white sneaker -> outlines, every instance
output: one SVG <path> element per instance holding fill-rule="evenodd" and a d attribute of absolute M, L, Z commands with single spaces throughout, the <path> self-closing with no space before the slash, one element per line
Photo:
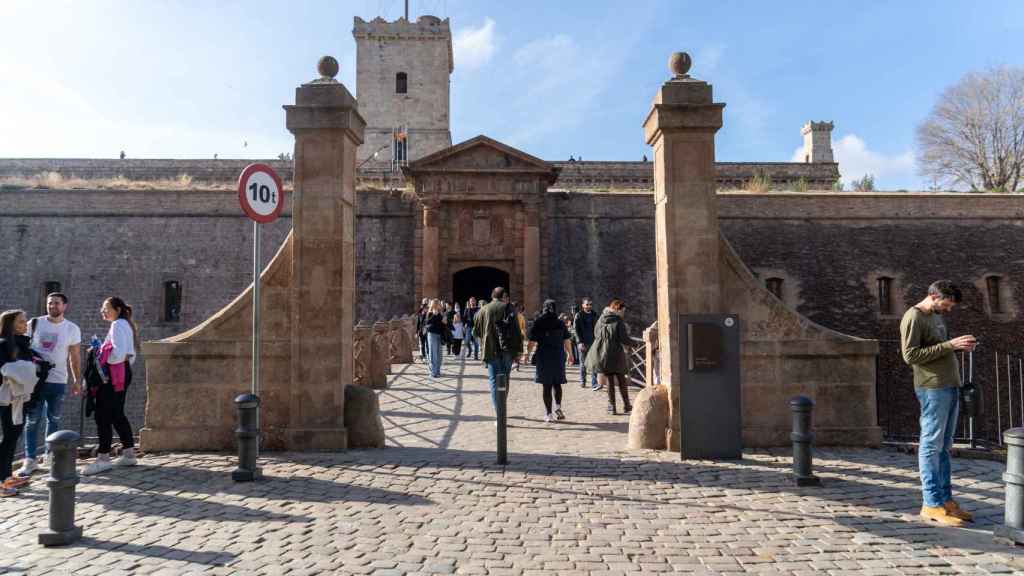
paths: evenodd
<path fill-rule="evenodd" d="M 550 423 L 552 419 L 552 415 L 550 414 L 545 414 L 544 419 L 544 420 L 546 423 Z"/>
<path fill-rule="evenodd" d="M 97 458 L 94 462 L 84 467 L 81 471 L 81 475 L 88 476 L 95 475 L 112 469 L 113 465 L 109 458 L 103 459 Z"/>
<path fill-rule="evenodd" d="M 15 476 L 22 478 L 25 478 L 30 476 L 39 469 L 39 466 L 35 459 L 31 458 L 25 458 L 23 461 L 23 465 L 15 472 Z"/>
<path fill-rule="evenodd" d="M 117 467 L 125 467 L 137 465 L 137 460 L 133 450 L 125 450 L 121 456 L 112 461 L 112 466 Z"/>

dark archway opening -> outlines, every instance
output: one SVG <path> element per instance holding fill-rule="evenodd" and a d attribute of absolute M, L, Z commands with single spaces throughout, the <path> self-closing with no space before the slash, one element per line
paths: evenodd
<path fill-rule="evenodd" d="M 496 268 L 481 266 L 464 269 L 454 274 L 452 283 L 454 300 L 464 306 L 470 297 L 489 300 L 493 289 L 500 286 L 508 290 L 510 278 L 508 273 Z"/>

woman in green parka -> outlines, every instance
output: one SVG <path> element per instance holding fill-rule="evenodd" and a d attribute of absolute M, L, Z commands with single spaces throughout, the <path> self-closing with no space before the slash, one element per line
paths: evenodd
<path fill-rule="evenodd" d="M 586 357 L 586 368 L 598 374 L 599 383 L 605 385 L 608 392 L 608 414 L 616 414 L 615 388 L 618 388 L 623 402 L 624 414 L 631 413 L 631 405 L 629 401 L 626 376 L 629 371 L 629 362 L 627 351 L 632 345 L 628 327 L 623 319 L 626 307 L 622 300 L 614 298 L 604 310 L 595 325 L 594 331 L 595 339 Z"/>

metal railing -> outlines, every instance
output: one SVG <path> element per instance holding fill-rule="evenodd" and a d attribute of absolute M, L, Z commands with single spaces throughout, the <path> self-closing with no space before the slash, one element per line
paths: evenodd
<path fill-rule="evenodd" d="M 643 388 L 647 386 L 646 378 L 646 362 L 647 348 L 646 343 L 642 338 L 630 337 L 634 345 L 627 350 L 628 357 L 630 364 L 629 372 L 627 376 L 632 387 Z"/>
<path fill-rule="evenodd" d="M 977 391 L 977 409 L 972 423 L 969 418 L 962 401 L 954 441 L 973 445 L 1002 446 L 1002 432 L 1010 428 L 1024 425 L 1024 352 L 1011 352 L 979 348 L 973 352 L 956 352 L 963 384 L 973 383 Z M 919 436 L 919 420 L 920 407 L 914 391 L 912 369 L 902 362 L 899 340 L 880 340 L 879 362 L 876 374 L 876 396 L 879 420 L 888 440 L 917 440 Z"/>

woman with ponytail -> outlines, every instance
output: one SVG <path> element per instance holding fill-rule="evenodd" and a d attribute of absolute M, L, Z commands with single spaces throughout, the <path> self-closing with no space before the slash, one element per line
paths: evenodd
<path fill-rule="evenodd" d="M 134 440 L 132 428 L 124 412 L 127 391 L 132 381 L 132 367 L 139 344 L 138 328 L 132 318 L 132 308 L 119 297 L 109 297 L 102 303 L 101 312 L 102 318 L 112 324 L 98 352 L 99 362 L 103 376 L 101 386 L 89 392 L 94 395 L 95 409 L 94 413 L 99 439 L 97 459 L 82 470 L 82 475 L 94 475 L 121 466 L 133 466 L 137 463 L 134 451 Z M 113 434 L 113 430 L 117 430 L 122 446 L 121 457 L 111 461 L 110 456 Z"/>

